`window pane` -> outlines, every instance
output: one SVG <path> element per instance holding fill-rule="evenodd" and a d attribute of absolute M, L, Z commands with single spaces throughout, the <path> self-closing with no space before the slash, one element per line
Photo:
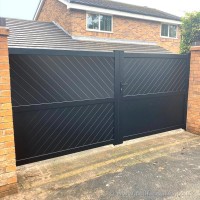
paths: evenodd
<path fill-rule="evenodd" d="M 171 37 L 176 38 L 176 34 L 177 26 L 175 25 L 169 25 L 169 37 Z"/>
<path fill-rule="evenodd" d="M 112 17 L 111 16 L 101 15 L 100 16 L 100 30 L 103 31 L 112 31 Z"/>
<path fill-rule="evenodd" d="M 168 25 L 164 24 L 162 24 L 161 35 L 161 36 L 165 36 L 168 37 Z"/>
<path fill-rule="evenodd" d="M 99 30 L 99 15 L 93 14 L 88 14 L 87 17 L 87 27 L 88 29 L 92 29 Z"/>

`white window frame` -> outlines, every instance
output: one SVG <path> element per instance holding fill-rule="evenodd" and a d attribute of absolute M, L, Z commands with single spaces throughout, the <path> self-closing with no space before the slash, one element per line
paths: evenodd
<path fill-rule="evenodd" d="M 164 38 L 173 39 L 178 39 L 178 25 L 176 24 L 162 23 L 161 22 L 160 31 L 160 37 Z M 176 26 L 176 37 L 170 37 L 169 34 L 169 26 L 172 25 Z M 162 25 L 168 25 L 168 36 L 162 36 Z"/>
<path fill-rule="evenodd" d="M 87 31 L 96 32 L 109 33 L 113 33 L 113 15 L 106 14 L 102 13 L 90 12 L 86 12 L 86 29 Z M 87 25 L 88 25 L 88 16 L 89 14 L 102 15 L 110 16 L 111 18 L 111 31 L 104 31 L 100 30 L 100 16 L 99 19 L 99 29 L 89 29 Z"/>

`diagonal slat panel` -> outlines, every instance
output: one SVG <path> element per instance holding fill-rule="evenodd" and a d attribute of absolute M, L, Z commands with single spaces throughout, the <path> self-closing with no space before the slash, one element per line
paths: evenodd
<path fill-rule="evenodd" d="M 189 75 L 188 56 L 184 55 L 169 55 L 128 54 L 124 54 L 124 65 L 121 69 L 122 83 L 127 83 L 122 85 L 122 95 L 120 107 L 120 131 L 123 132 L 123 137 L 127 139 L 130 138 L 134 138 L 179 128 L 186 128 L 187 95 L 188 81 Z"/>
<path fill-rule="evenodd" d="M 11 77 L 11 83 L 14 89 L 12 95 L 13 101 L 13 105 L 17 106 L 50 103 L 81 100 L 89 100 L 110 98 L 114 97 L 114 57 L 92 56 L 60 56 L 38 55 L 10 55 Z"/>
<path fill-rule="evenodd" d="M 144 58 L 137 58 L 125 58 L 124 62 L 125 66 L 122 68 L 123 74 L 123 81 L 127 83 L 127 86 L 124 87 L 124 91 L 123 96 L 139 95 L 152 94 L 172 92 L 183 92 L 186 86 L 185 78 L 186 76 L 186 64 L 185 59 L 177 58 L 155 58 L 157 57 L 149 58 L 150 57 Z"/>
<path fill-rule="evenodd" d="M 113 115 L 114 111 L 114 107 L 112 103 L 106 103 L 104 104 L 90 105 L 74 107 L 69 107 L 56 109 L 44 110 L 25 112 L 14 113 L 15 120 L 15 124 L 17 155 L 18 160 L 51 153 L 59 152 L 64 150 L 71 149 L 88 145 L 112 140 L 114 137 L 113 133 L 114 125 L 114 117 Z"/>

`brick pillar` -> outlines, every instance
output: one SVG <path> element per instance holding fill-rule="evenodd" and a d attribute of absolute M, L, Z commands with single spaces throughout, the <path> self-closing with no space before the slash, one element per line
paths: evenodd
<path fill-rule="evenodd" d="M 191 47 L 191 53 L 190 70 L 189 89 L 188 104 L 187 123 L 187 130 L 193 133 L 195 133 L 200 134 L 200 46 L 195 46 Z"/>
<path fill-rule="evenodd" d="M 12 109 L 11 100 L 10 77 L 9 65 L 8 50 L 7 38 L 10 31 L 0 23 L 0 198 L 6 195 L 11 194 L 17 192 L 17 182 L 16 169 L 15 148 L 14 139 L 13 122 Z M 2 19 L 0 19 L 0 22 L 2 22 Z"/>

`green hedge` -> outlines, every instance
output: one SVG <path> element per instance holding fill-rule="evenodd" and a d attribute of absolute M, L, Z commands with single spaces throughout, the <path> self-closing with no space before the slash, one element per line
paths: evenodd
<path fill-rule="evenodd" d="M 193 42 L 200 41 L 200 12 L 191 12 L 193 13 L 188 13 L 182 18 L 181 33 L 181 49 L 181 53 L 188 53 Z"/>

